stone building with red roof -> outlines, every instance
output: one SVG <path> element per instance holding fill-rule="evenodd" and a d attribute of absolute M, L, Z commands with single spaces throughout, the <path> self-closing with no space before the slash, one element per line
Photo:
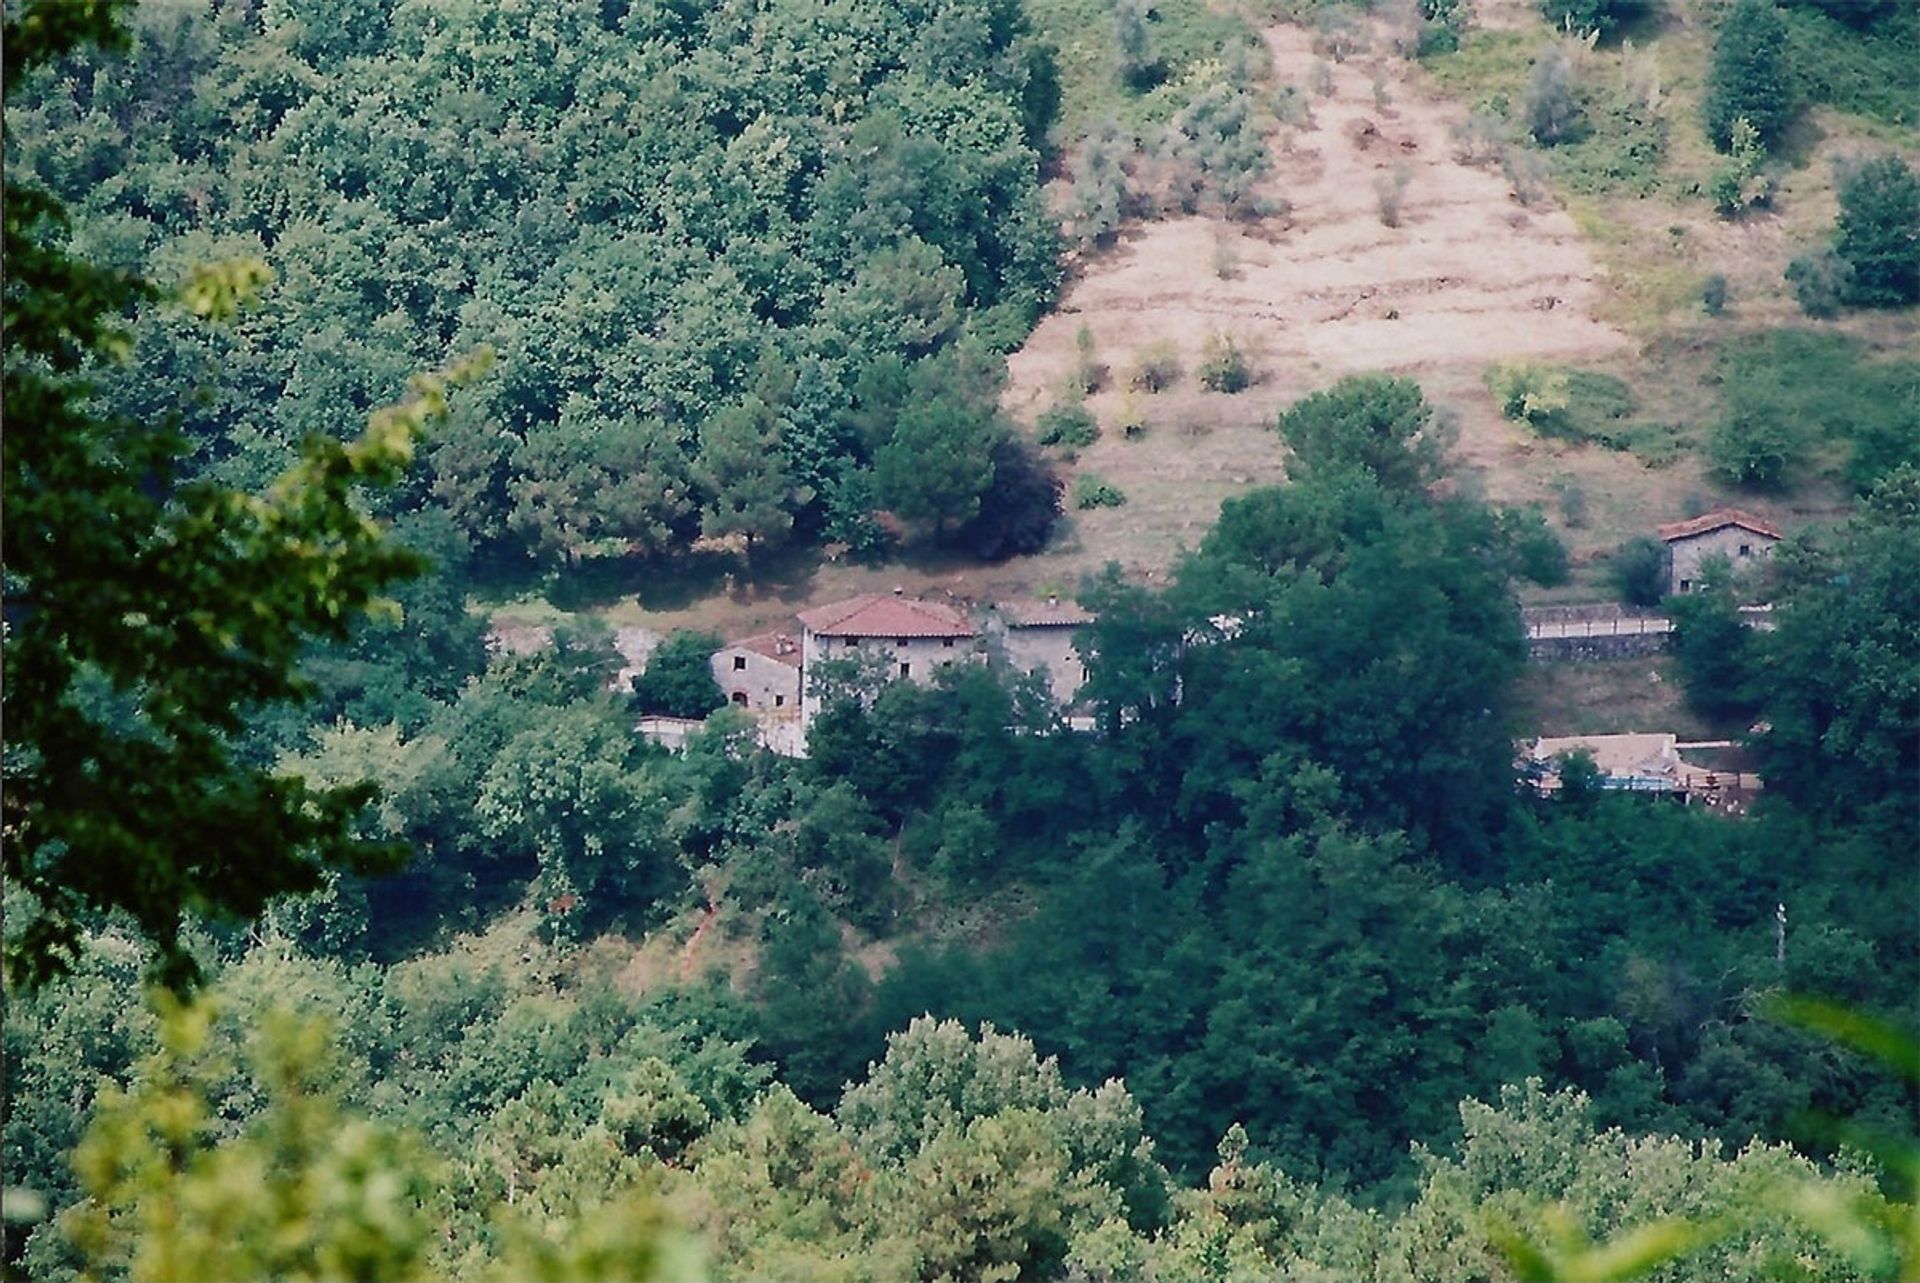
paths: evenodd
<path fill-rule="evenodd" d="M 1063 707 L 1072 706 L 1087 675 L 1076 644 L 1080 629 L 1095 617 L 1076 604 L 1051 595 L 1042 600 L 1015 600 L 998 602 L 990 621 L 999 656 L 1012 668 L 1027 675 L 1043 671 L 1054 701 Z"/>
<path fill-rule="evenodd" d="M 755 712 L 787 710 L 797 717 L 800 709 L 801 647 L 799 640 L 789 633 L 769 632 L 734 642 L 714 653 L 709 662 L 714 679 L 731 704 Z"/>
<path fill-rule="evenodd" d="M 892 678 L 929 684 L 940 669 L 962 662 L 979 662 L 975 641 L 980 633 L 968 612 L 955 605 L 904 596 L 897 592 L 890 594 L 865 594 L 801 611 L 801 699 L 803 720 L 808 722 L 816 711 L 807 673 L 823 661 L 861 657 Z"/>
<path fill-rule="evenodd" d="M 1695 590 L 1701 582 L 1703 565 L 1710 557 L 1725 557 L 1738 572 L 1770 556 L 1774 546 L 1783 538 L 1782 532 L 1764 520 L 1739 509 L 1719 509 L 1695 518 L 1658 527 L 1658 535 L 1668 549 L 1669 592 L 1686 593 Z"/>

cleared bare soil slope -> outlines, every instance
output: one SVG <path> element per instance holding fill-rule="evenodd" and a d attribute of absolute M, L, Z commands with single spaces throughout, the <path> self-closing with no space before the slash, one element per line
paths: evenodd
<path fill-rule="evenodd" d="M 1094 565 L 1112 556 L 1137 569 L 1158 568 L 1209 524 L 1220 497 L 1279 475 L 1282 454 L 1268 426 L 1279 407 L 1350 372 L 1380 370 L 1413 375 L 1461 415 L 1460 453 L 1471 465 L 1496 470 L 1538 446 L 1496 415 L 1480 384 L 1486 366 L 1506 359 L 1591 364 L 1627 351 L 1627 337 L 1593 317 L 1603 287 L 1572 218 L 1551 205 L 1522 208 L 1498 169 L 1456 162 L 1449 130 L 1465 111 L 1410 89 L 1404 62 L 1381 52 L 1330 65 L 1332 93 L 1311 96 L 1311 121 L 1275 133 L 1269 195 L 1286 203 L 1287 213 L 1248 223 L 1191 216 L 1135 227 L 1116 248 L 1088 257 L 1062 303 L 1011 361 L 1010 409 L 1028 421 L 1053 401 L 1084 324 L 1114 376 L 1089 403 L 1105 424 L 1119 415 L 1131 356 L 1148 342 L 1172 341 L 1191 370 L 1210 334 L 1227 333 L 1252 354 L 1260 381 L 1239 396 L 1208 393 L 1189 376 L 1171 391 L 1139 401 L 1153 429 L 1139 443 L 1108 436 L 1081 456 L 1080 465 L 1119 485 L 1130 500 L 1124 507 L 1077 514 L 1079 559 Z M 1266 32 L 1277 82 L 1306 85 L 1319 61 L 1306 29 L 1283 24 Z M 1400 190 L 1397 227 L 1383 222 L 1381 187 Z"/>

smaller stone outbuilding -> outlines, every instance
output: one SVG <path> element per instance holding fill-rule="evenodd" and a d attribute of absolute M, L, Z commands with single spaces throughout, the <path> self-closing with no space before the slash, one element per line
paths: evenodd
<path fill-rule="evenodd" d="M 790 634 L 771 632 L 734 642 L 711 655 L 710 665 L 715 681 L 732 705 L 755 712 L 799 709 L 801 686 L 801 645 Z"/>
<path fill-rule="evenodd" d="M 1076 644 L 1081 628 L 1092 622 L 1095 616 L 1074 604 L 1049 595 L 1044 601 L 1006 601 L 998 604 L 991 619 L 992 630 L 1008 666 L 1027 675 L 1043 669 L 1054 701 L 1064 708 L 1073 706 L 1087 674 Z"/>
<path fill-rule="evenodd" d="M 1696 590 L 1701 583 L 1703 564 L 1713 556 L 1725 557 L 1738 572 L 1770 556 L 1774 546 L 1783 538 L 1781 531 L 1754 515 L 1735 509 L 1719 509 L 1690 520 L 1661 526 L 1658 533 L 1668 550 L 1669 592 L 1680 595 Z"/>

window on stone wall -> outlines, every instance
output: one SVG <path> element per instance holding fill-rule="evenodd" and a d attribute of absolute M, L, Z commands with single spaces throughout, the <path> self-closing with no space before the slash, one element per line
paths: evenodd
<path fill-rule="evenodd" d="M 896 638 L 895 640 L 897 648 L 906 648 L 909 643 L 907 638 Z"/>
<path fill-rule="evenodd" d="M 943 647 L 950 649 L 955 646 L 955 639 L 951 638 L 943 638 L 942 643 Z"/>
<path fill-rule="evenodd" d="M 1742 557 L 1747 557 L 1751 555 L 1751 545 L 1746 544 L 1739 545 L 1738 555 Z"/>
<path fill-rule="evenodd" d="M 774 705 L 776 708 L 784 706 L 784 695 L 780 694 L 776 694 L 774 697 Z"/>
<path fill-rule="evenodd" d="M 911 663 L 904 662 L 899 665 L 899 676 L 902 678 L 908 678 L 911 674 Z"/>
<path fill-rule="evenodd" d="M 733 671 L 744 671 L 747 667 L 747 660 L 745 656 L 733 656 Z"/>

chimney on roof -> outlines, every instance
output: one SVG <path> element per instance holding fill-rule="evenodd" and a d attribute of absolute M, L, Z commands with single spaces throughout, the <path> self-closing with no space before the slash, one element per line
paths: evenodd
<path fill-rule="evenodd" d="M 902 596 L 904 592 L 903 586 L 899 585 L 895 585 L 892 589 L 892 593 L 897 597 Z"/>
<path fill-rule="evenodd" d="M 1049 593 L 1046 599 L 1046 604 L 1050 607 L 1058 607 L 1058 598 L 1057 594 Z"/>

